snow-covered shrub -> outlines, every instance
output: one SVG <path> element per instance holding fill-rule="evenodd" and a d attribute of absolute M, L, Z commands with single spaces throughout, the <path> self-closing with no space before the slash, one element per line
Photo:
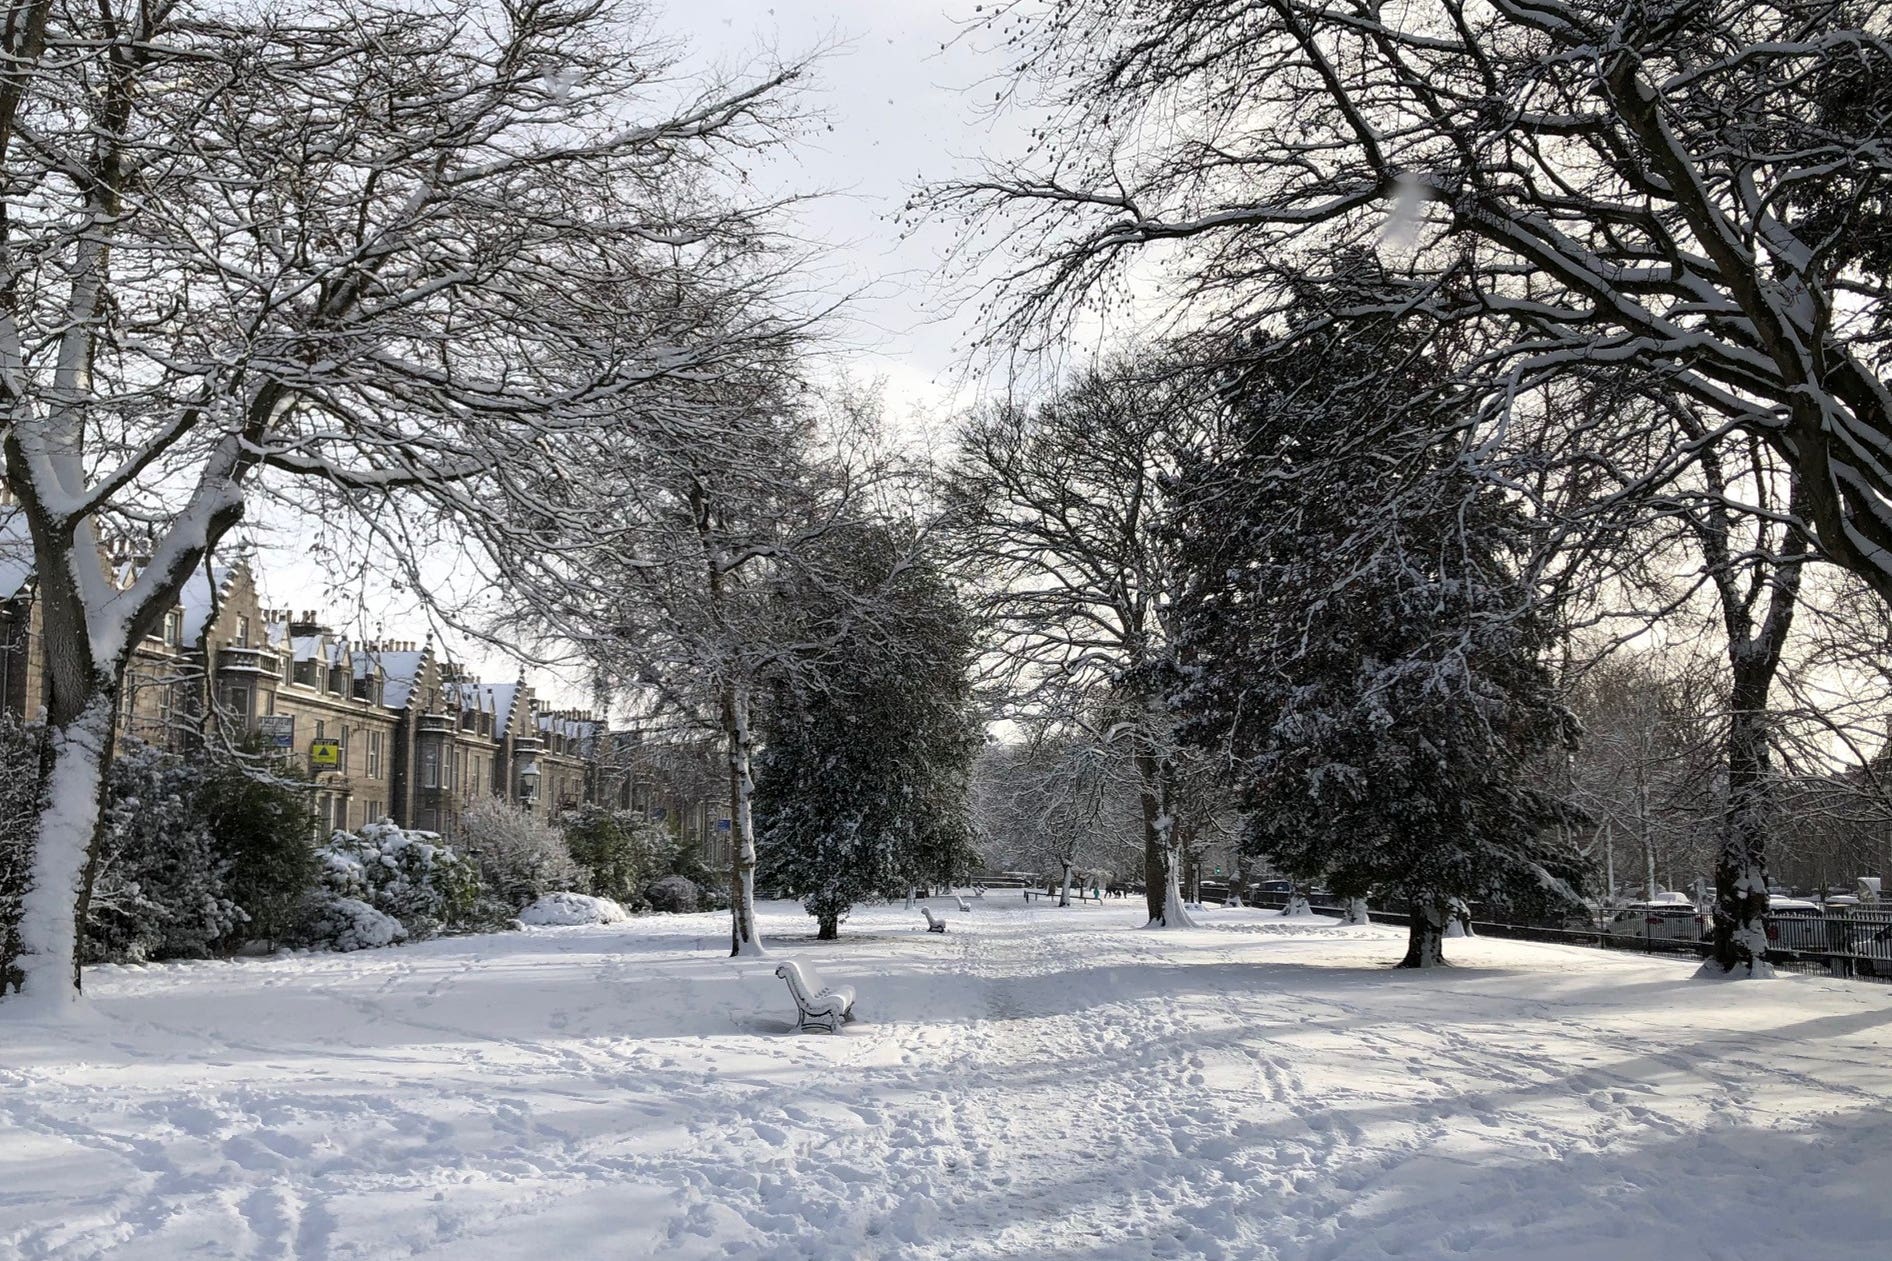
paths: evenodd
<path fill-rule="evenodd" d="M 311 896 L 306 903 L 299 938 L 304 944 L 334 951 L 349 951 L 386 946 L 405 939 L 409 933 L 399 921 L 361 900 L 323 891 Z"/>
<path fill-rule="evenodd" d="M 654 881 L 644 889 L 644 897 L 653 910 L 661 912 L 687 913 L 696 911 L 699 906 L 699 886 L 685 876 L 671 875 Z"/>
<path fill-rule="evenodd" d="M 593 895 L 623 902 L 635 901 L 642 887 L 657 877 L 674 872 L 679 859 L 679 844 L 668 830 L 636 813 L 587 804 L 565 812 L 560 821 L 568 854 L 583 872 L 581 887 Z"/>
<path fill-rule="evenodd" d="M 38 810 L 38 728 L 18 722 L 12 715 L 0 715 L 0 995 L 21 983 L 12 963 L 19 951 L 18 922 L 27 883 Z"/>
<path fill-rule="evenodd" d="M 630 917 L 617 901 L 568 891 L 545 893 L 522 910 L 518 917 L 521 923 L 533 926 L 559 926 L 621 923 Z"/>
<path fill-rule="evenodd" d="M 492 796 L 471 805 L 462 816 L 459 846 L 464 855 L 476 865 L 486 891 L 515 911 L 549 892 L 576 887 L 582 876 L 567 849 L 562 831 L 517 805 Z"/>
<path fill-rule="evenodd" d="M 365 825 L 358 834 L 337 830 L 319 852 L 324 886 L 334 897 L 359 900 L 400 922 L 412 939 L 430 937 L 444 928 L 468 928 L 478 923 L 482 892 L 477 870 L 432 832 L 413 831 L 385 822 Z"/>
<path fill-rule="evenodd" d="M 129 741 L 111 767 L 99 861 L 85 923 L 85 957 L 91 961 L 141 961 L 154 958 L 207 956 L 216 942 L 234 932 L 247 918 L 227 893 L 228 862 L 219 853 L 197 803 L 201 771 L 143 742 Z"/>

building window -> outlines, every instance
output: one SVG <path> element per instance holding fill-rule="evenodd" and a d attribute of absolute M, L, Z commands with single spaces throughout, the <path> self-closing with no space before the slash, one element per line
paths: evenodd
<path fill-rule="evenodd" d="M 223 706 L 233 716 L 239 718 L 247 718 L 249 711 L 249 696 L 247 688 L 233 687 L 225 690 L 223 694 Z"/>
<path fill-rule="evenodd" d="M 440 748 L 437 743 L 430 741 L 421 745 L 419 751 L 420 773 L 420 785 L 425 788 L 438 788 L 440 784 Z"/>
<path fill-rule="evenodd" d="M 237 623 L 235 645 L 239 647 L 248 647 L 250 643 L 250 622 L 247 616 L 238 616 Z"/>
<path fill-rule="evenodd" d="M 370 730 L 367 734 L 366 772 L 369 779 L 382 779 L 383 734 L 376 730 Z"/>
<path fill-rule="evenodd" d="M 166 614 L 163 625 L 163 642 L 169 645 L 175 646 L 181 643 L 181 615 L 175 611 Z"/>
<path fill-rule="evenodd" d="M 317 741 L 323 740 L 327 738 L 326 727 L 326 720 L 320 719 L 314 720 L 314 734 L 313 739 Z"/>

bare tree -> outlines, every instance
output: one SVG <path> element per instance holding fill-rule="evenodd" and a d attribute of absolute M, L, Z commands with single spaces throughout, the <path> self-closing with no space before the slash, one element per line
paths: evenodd
<path fill-rule="evenodd" d="M 509 623 L 576 646 L 613 692 L 641 692 L 656 711 L 715 735 L 726 761 L 732 837 L 732 955 L 758 955 L 763 949 L 754 921 L 755 828 L 753 813 L 756 702 L 770 683 L 816 688 L 823 670 L 838 668 L 865 614 L 877 608 L 877 592 L 859 590 L 830 539 L 880 515 L 887 492 L 905 481 L 901 464 L 875 443 L 870 399 L 845 391 L 824 395 L 805 386 L 793 345 L 755 362 L 745 374 L 684 393 L 683 415 L 713 414 L 714 429 L 653 424 L 558 447 L 556 460 L 526 476 L 503 517 L 466 505 L 465 522 L 504 563 L 505 580 L 515 597 Z M 836 617 L 811 620 L 796 592 L 819 592 Z M 897 582 L 905 567 L 895 564 L 888 582 Z"/>
<path fill-rule="evenodd" d="M 1159 673 L 1172 643 L 1166 620 L 1174 579 L 1170 546 L 1164 537 L 1165 481 L 1202 407 L 1187 378 L 1167 374 L 1157 365 L 1126 362 L 1085 374 L 1036 408 L 1007 405 L 971 418 L 963 429 L 947 492 L 949 512 L 963 539 L 968 573 L 993 624 L 992 662 L 1015 721 L 1104 747 L 1126 747 L 1137 779 L 1145 832 L 1144 877 L 1151 925 L 1186 926 L 1176 859 L 1176 758 L 1171 720 L 1161 701 Z"/>
<path fill-rule="evenodd" d="M 1603 857 L 1608 895 L 1614 895 L 1618 882 L 1617 853 L 1640 858 L 1628 874 L 1638 875 L 1646 897 L 1653 899 L 1661 888 L 1660 875 L 1687 877 L 1710 870 L 1723 795 L 1718 770 L 1725 746 L 1722 714 L 1727 685 L 1711 658 L 1678 654 L 1620 650 L 1586 666 L 1567 699 L 1583 726 L 1583 736 L 1570 763 L 1571 796 L 1595 836 L 1590 855 Z"/>
<path fill-rule="evenodd" d="M 1040 873 L 1057 872 L 1060 878 L 1060 906 L 1069 906 L 1072 883 L 1103 868 L 1114 875 L 1134 865 L 1141 869 L 1144 851 L 1139 786 L 1123 753 L 1065 733 L 1061 725 L 1048 732 L 1029 733 L 1022 742 L 990 745 L 980 760 L 976 781 L 976 807 L 989 858 L 1013 867 L 1024 862 Z"/>
<path fill-rule="evenodd" d="M 1136 292 L 1130 262 L 1153 247 L 1169 309 L 1194 323 L 1231 310 L 1253 321 L 1281 304 L 1281 268 L 1342 242 L 1385 244 L 1408 263 L 1384 305 L 1488 327 L 1492 341 L 1475 365 L 1496 424 L 1539 383 L 1608 362 L 1643 365 L 1703 411 L 1768 443 L 1799 477 L 1805 526 L 1822 551 L 1892 598 L 1892 399 L 1875 363 L 1892 331 L 1883 316 L 1892 251 L 1891 158 L 1882 141 L 1892 117 L 1892 56 L 1885 0 L 1710 0 L 1690 5 L 1440 0 L 1394 8 L 1326 0 L 1173 0 L 1136 6 L 1105 0 L 1017 0 L 990 9 L 987 27 L 1016 69 L 1016 94 L 1042 113 L 1028 155 L 928 196 L 933 211 L 971 216 L 1005 255 L 996 337 L 1008 345 Z"/>
<path fill-rule="evenodd" d="M 772 139 L 793 68 L 677 101 L 659 50 L 623 46 L 639 14 L 590 0 L 454 0 L 418 8 L 375 0 L 249 8 L 156 2 L 13 0 L 0 28 L 0 382 L 7 481 L 30 528 L 46 648 L 45 796 L 22 923 L 26 996 L 53 999 L 76 988 L 76 932 L 96 867 L 99 806 L 121 682 L 133 647 L 173 605 L 182 582 L 240 519 L 251 496 L 298 484 L 320 489 L 335 508 L 381 511 L 399 493 L 450 498 L 457 482 L 538 463 L 547 439 L 639 419 L 642 396 L 673 381 L 712 378 L 745 341 L 733 310 L 757 221 L 703 192 L 720 157 Z M 132 575 L 108 567 L 102 545 L 126 529 L 152 537 L 150 562 Z"/>

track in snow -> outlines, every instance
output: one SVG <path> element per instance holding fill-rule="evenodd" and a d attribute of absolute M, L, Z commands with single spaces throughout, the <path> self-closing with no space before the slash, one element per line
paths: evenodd
<path fill-rule="evenodd" d="M 361 954 L 94 972 L 94 1022 L 59 1031 L 0 1022 L 0 1257 L 572 1259 L 593 1256 L 808 1258 L 1512 1258 L 1857 1258 L 1877 1254 L 1892 1228 L 1881 1190 L 1892 1174 L 1892 994 L 1874 987 L 1801 978 L 1733 986 L 1696 985 L 1678 964 L 1509 942 L 1451 942 L 1462 967 L 1425 977 L 1386 970 L 1403 943 L 1390 931 L 1213 910 L 1196 932 L 1145 932 L 1133 907 L 1015 908 L 990 897 L 939 937 L 893 906 L 858 912 L 837 944 L 807 941 L 810 922 L 791 906 L 764 915 L 778 953 L 815 960 L 829 979 L 857 985 L 861 1020 L 840 1037 L 794 1036 L 772 961 L 721 958 L 722 922 L 712 915 L 466 938 Z"/>

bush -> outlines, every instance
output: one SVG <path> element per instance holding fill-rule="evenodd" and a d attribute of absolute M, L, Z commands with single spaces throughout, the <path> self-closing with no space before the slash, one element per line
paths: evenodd
<path fill-rule="evenodd" d="M 38 813 L 39 768 L 39 728 L 20 722 L 11 715 L 0 715 L 0 994 L 19 987 L 23 979 L 13 965 L 19 950 L 18 925 L 23 896 L 26 890 Z"/>
<path fill-rule="evenodd" d="M 208 827 L 215 850 L 227 864 L 226 881 L 228 895 L 247 914 L 247 928 L 223 944 L 233 949 L 252 937 L 271 945 L 292 934 L 304 903 L 317 881 L 320 867 L 309 838 L 314 821 L 304 785 L 266 758 L 262 748 L 255 747 L 211 759 L 198 792 L 197 808 Z"/>
<path fill-rule="evenodd" d="M 228 862 L 218 852 L 197 800 L 200 773 L 180 760 L 142 742 L 130 742 L 111 765 L 99 862 L 86 917 L 84 951 L 86 961 L 142 961 L 156 958 L 209 956 L 215 943 L 237 930 L 248 917 L 227 894 Z"/>
<path fill-rule="evenodd" d="M 401 923 L 409 937 L 421 940 L 445 929 L 478 927 L 489 921 L 481 914 L 482 892 L 477 869 L 431 832 L 409 831 L 389 822 L 365 825 L 358 834 L 338 830 L 319 851 L 323 884 L 331 897 L 358 900 Z"/>
<path fill-rule="evenodd" d="M 344 952 L 367 948 L 383 947 L 405 939 L 408 935 L 406 928 L 397 920 L 358 899 L 321 891 L 308 896 L 303 903 L 303 916 L 298 936 L 306 944 L 324 949 Z"/>
<path fill-rule="evenodd" d="M 566 812 L 561 821 L 568 854 L 582 870 L 584 892 L 622 902 L 634 900 L 643 886 L 658 876 L 670 873 L 677 860 L 678 844 L 665 828 L 634 812 L 613 810 L 595 805 L 585 805 Z"/>
<path fill-rule="evenodd" d="M 574 888 L 583 877 L 566 847 L 566 839 L 559 829 L 515 804 L 493 797 L 477 802 L 463 814 L 460 846 L 466 857 L 473 862 L 487 891 L 514 912 L 547 893 Z"/>
<path fill-rule="evenodd" d="M 654 881 L 644 889 L 644 897 L 652 909 L 660 912 L 687 913 L 697 911 L 699 904 L 699 887 L 695 882 L 681 875 L 669 875 Z"/>

